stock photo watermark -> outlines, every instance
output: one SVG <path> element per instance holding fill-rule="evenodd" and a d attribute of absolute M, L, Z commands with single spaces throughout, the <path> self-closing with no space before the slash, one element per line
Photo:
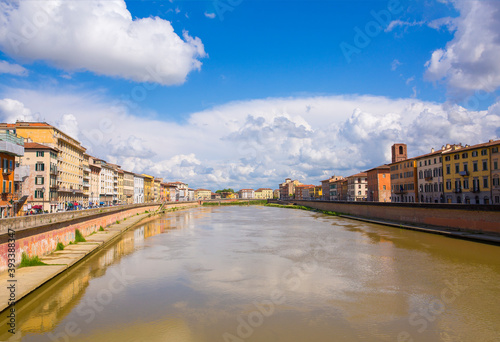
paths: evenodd
<path fill-rule="evenodd" d="M 73 320 L 65 324 L 62 331 L 56 334 L 52 333 L 46 333 L 52 342 L 68 342 L 72 338 L 82 333 L 83 329 L 82 323 L 89 324 L 103 311 L 106 306 L 110 304 L 115 296 L 124 290 L 127 285 L 137 277 L 126 273 L 126 272 L 122 265 L 121 270 L 113 269 L 111 271 L 113 278 L 108 282 L 107 286 L 100 289 L 95 297 L 88 298 L 86 301 L 82 302 L 76 310 L 77 315 L 82 319 L 77 320 Z"/>
<path fill-rule="evenodd" d="M 369 46 L 373 39 L 381 33 L 382 33 L 392 20 L 394 15 L 401 13 L 403 9 L 399 0 L 389 0 L 387 4 L 387 9 L 384 9 L 377 12 L 373 10 L 369 13 L 374 20 L 368 21 L 362 29 L 357 26 L 354 27 L 354 35 L 352 44 L 344 41 L 339 45 L 344 57 L 349 64 L 352 60 L 352 55 L 361 53 L 363 49 Z"/>
<path fill-rule="evenodd" d="M 280 278 L 280 283 L 278 287 L 283 287 L 282 289 L 278 288 L 274 288 L 270 293 L 268 299 L 260 301 L 255 301 L 251 304 L 253 309 L 247 314 L 243 315 L 238 315 L 236 319 L 237 325 L 234 333 L 230 332 L 225 332 L 222 336 L 224 342 L 243 342 L 254 334 L 255 330 L 264 324 L 265 319 L 273 315 L 276 311 L 276 306 L 282 305 L 287 301 L 286 292 L 298 290 L 302 283 L 314 272 L 318 269 L 320 263 L 327 259 L 326 245 L 336 241 L 335 239 L 327 239 L 327 241 L 320 241 L 320 246 L 312 251 L 311 256 L 311 260 L 301 262 L 292 266 L 283 273 Z"/>
<path fill-rule="evenodd" d="M 416 311 L 410 314 L 408 321 L 411 326 L 416 328 L 416 332 L 420 334 L 424 333 L 428 329 L 429 325 L 436 321 L 437 317 L 446 312 L 447 306 L 453 303 L 468 287 L 468 286 L 460 284 L 456 278 L 453 282 L 446 280 L 444 282 L 446 287 L 441 290 L 439 298 L 436 298 L 430 301 Z M 397 337 L 397 342 L 413 342 L 415 341 L 409 331 L 401 331 Z"/>

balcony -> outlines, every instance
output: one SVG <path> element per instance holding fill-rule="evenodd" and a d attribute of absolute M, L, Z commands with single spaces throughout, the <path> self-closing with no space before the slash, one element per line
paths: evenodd
<path fill-rule="evenodd" d="M 12 174 L 13 170 L 9 169 L 2 169 L 2 174 L 4 175 L 8 175 Z"/>
<path fill-rule="evenodd" d="M 473 187 L 471 190 L 472 193 L 479 193 L 480 192 L 480 188 L 478 187 Z"/>
<path fill-rule="evenodd" d="M 90 179 L 91 178 L 90 175 L 85 175 L 84 173 L 83 178 L 84 179 Z"/>
<path fill-rule="evenodd" d="M 49 172 L 50 172 L 51 175 L 57 175 L 58 173 L 58 172 L 57 168 L 51 168 Z"/>
<path fill-rule="evenodd" d="M 407 193 L 407 190 L 401 189 L 394 191 L 394 194 L 402 195 Z"/>
<path fill-rule="evenodd" d="M 460 188 L 456 188 L 452 190 L 454 191 L 452 192 L 457 193 L 462 193 L 462 189 Z"/>
<path fill-rule="evenodd" d="M 432 181 L 433 179 L 433 177 L 431 176 L 427 177 L 425 177 L 425 181 Z"/>
<path fill-rule="evenodd" d="M 19 156 L 24 156 L 24 138 L 19 137 L 15 134 L 6 130 L 4 131 L 0 131 L 0 151 L 7 154 L 16 156 L 21 157 Z"/>
<path fill-rule="evenodd" d="M 460 170 L 459 175 L 463 177 L 464 176 L 469 176 L 469 172 L 467 171 L 461 171 Z"/>

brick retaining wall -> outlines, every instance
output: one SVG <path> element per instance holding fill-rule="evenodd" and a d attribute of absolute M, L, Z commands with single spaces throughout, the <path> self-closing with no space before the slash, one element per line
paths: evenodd
<path fill-rule="evenodd" d="M 355 216 L 384 220 L 406 224 L 443 227 L 449 229 L 456 229 L 476 232 L 480 232 L 500 234 L 500 206 L 496 205 L 474 205 L 452 204 L 411 204 L 389 203 L 357 202 L 344 202 L 312 201 L 294 200 L 288 202 L 300 205 L 322 210 L 332 211 Z"/>

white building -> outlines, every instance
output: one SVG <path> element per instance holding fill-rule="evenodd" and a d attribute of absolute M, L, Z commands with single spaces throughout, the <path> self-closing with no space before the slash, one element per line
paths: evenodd
<path fill-rule="evenodd" d="M 238 191 L 239 197 L 239 198 L 244 199 L 253 199 L 254 197 L 254 190 L 252 189 L 242 189 Z"/>
<path fill-rule="evenodd" d="M 367 172 L 363 172 L 347 177 L 348 183 L 348 192 L 347 201 L 363 201 L 367 199 L 367 191 L 368 187 L 367 178 Z"/>
<path fill-rule="evenodd" d="M 171 197 L 171 201 L 188 201 L 189 197 L 189 191 L 188 184 L 179 181 L 175 182 L 167 183 L 167 185 L 174 186 L 175 188 L 175 198 L 173 198 L 172 194 L 172 190 L 170 197 Z M 193 193 L 193 200 L 194 198 L 194 191 Z"/>
<path fill-rule="evenodd" d="M 138 175 L 139 174 L 134 174 L 134 203 L 144 203 L 144 176 Z"/>

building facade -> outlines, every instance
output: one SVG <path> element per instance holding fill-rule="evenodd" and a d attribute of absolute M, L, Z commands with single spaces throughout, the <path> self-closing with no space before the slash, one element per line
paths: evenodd
<path fill-rule="evenodd" d="M 123 170 L 123 199 L 124 203 L 129 204 L 133 204 L 134 202 L 134 174 L 131 172 Z"/>
<path fill-rule="evenodd" d="M 480 144 L 453 149 L 442 154 L 443 160 L 444 193 L 445 203 L 488 204 L 492 203 L 492 184 L 491 159 L 492 147 L 498 146 L 500 140 L 494 141 L 493 140 L 487 143 Z"/>
<path fill-rule="evenodd" d="M 293 182 L 291 178 L 286 178 L 284 182 L 279 185 L 280 197 L 281 200 L 293 199 L 295 195 L 295 187 L 299 185 L 303 185 L 297 180 L 293 180 Z"/>
<path fill-rule="evenodd" d="M 272 199 L 273 197 L 273 190 L 269 188 L 260 188 L 254 191 L 254 198 L 257 199 Z"/>
<path fill-rule="evenodd" d="M 144 178 L 144 198 L 145 202 L 150 202 L 154 201 L 154 177 L 146 174 L 141 174 Z"/>
<path fill-rule="evenodd" d="M 29 138 L 34 142 L 57 148 L 58 152 L 58 163 L 57 168 L 58 174 L 57 179 L 58 193 L 57 197 L 59 210 L 64 210 L 76 203 L 83 204 L 83 155 L 87 149 L 81 146 L 80 142 L 61 131 L 55 127 L 44 122 L 18 122 L 14 124 L 0 124 L 0 129 L 14 129 L 18 135 L 26 139 Z"/>
<path fill-rule="evenodd" d="M 26 199 L 20 193 L 15 191 L 15 176 L 16 158 L 22 157 L 24 154 L 24 142 L 23 138 L 17 135 L 13 129 L 0 129 L 0 160 L 1 178 L 0 217 L 1 218 L 16 216 L 20 213 L 22 207 Z"/>
<path fill-rule="evenodd" d="M 492 203 L 496 204 L 500 204 L 500 151 L 499 153 L 500 144 L 497 140 L 497 142 L 489 141 L 493 144 L 490 146 L 491 168 L 490 166 L 491 172 L 492 194 Z"/>
<path fill-rule="evenodd" d="M 376 202 L 391 202 L 391 189 L 390 170 L 390 166 L 386 165 L 382 165 L 366 171 L 367 177 L 367 201 Z"/>
<path fill-rule="evenodd" d="M 210 200 L 211 198 L 211 190 L 205 189 L 197 189 L 195 192 L 195 199 L 198 200 Z"/>
<path fill-rule="evenodd" d="M 239 197 L 239 198 L 244 199 L 254 199 L 254 190 L 252 189 L 242 189 L 238 191 Z"/>
<path fill-rule="evenodd" d="M 57 201 L 57 158 L 58 152 L 56 148 L 32 142 L 27 142 L 24 144 L 25 150 L 25 155 L 17 158 L 18 170 L 28 168 L 27 177 L 20 177 L 19 182 L 19 189 L 23 196 L 27 196 L 27 201 L 23 207 L 23 212 L 41 211 L 51 213 L 57 211 L 58 202 Z"/>
<path fill-rule="evenodd" d="M 145 202 L 144 193 L 144 176 L 138 174 L 134 174 L 134 203 L 143 203 Z"/>
<path fill-rule="evenodd" d="M 366 201 L 367 195 L 368 186 L 367 181 L 367 172 L 362 172 L 357 174 L 347 177 L 348 196 L 347 201 Z"/>
<path fill-rule="evenodd" d="M 334 176 L 336 175 L 332 176 L 328 179 L 324 180 L 321 181 L 322 193 L 322 199 L 325 200 L 331 200 L 332 196 L 331 191 L 331 185 L 332 183 L 342 179 L 345 177 L 339 176 Z"/>
<path fill-rule="evenodd" d="M 99 205 L 100 201 L 100 194 L 101 188 L 100 184 L 101 164 L 95 161 L 98 159 L 89 155 L 90 180 L 90 190 L 89 205 L 93 207 Z"/>

